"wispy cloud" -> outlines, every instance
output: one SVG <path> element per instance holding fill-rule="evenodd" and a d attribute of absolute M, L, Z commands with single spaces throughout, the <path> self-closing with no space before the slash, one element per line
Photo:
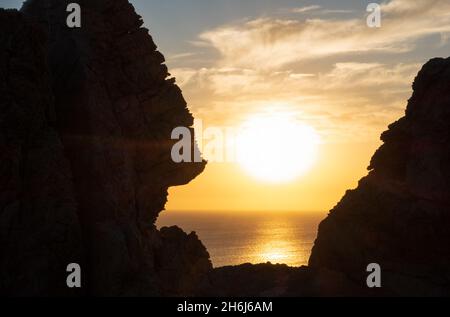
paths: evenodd
<path fill-rule="evenodd" d="M 322 10 L 323 13 L 328 14 L 339 14 L 354 13 L 355 11 L 356 10 L 342 9 L 325 9 L 327 10 Z"/>
<path fill-rule="evenodd" d="M 315 74 L 299 73 L 292 70 L 273 72 L 255 69 L 231 68 L 205 68 L 196 70 L 187 68 L 172 70 L 192 104 L 196 106 L 198 117 L 207 117 L 216 124 L 233 124 L 241 117 L 257 112 L 265 107 L 282 104 L 301 119 L 306 121 L 323 133 L 324 140 L 360 140 L 380 133 L 388 123 L 401 115 L 407 98 L 411 91 L 411 83 L 420 67 L 418 63 L 388 65 L 379 63 L 363 63 L 350 62 L 335 64 L 329 72 Z"/>
<path fill-rule="evenodd" d="M 308 6 L 295 8 L 290 11 L 293 13 L 303 13 L 318 10 L 322 8 L 321 6 L 317 5 L 312 5 Z"/>
<path fill-rule="evenodd" d="M 187 53 L 182 53 L 170 55 L 167 59 L 171 61 L 174 61 L 191 57 L 195 56 L 197 54 L 190 52 L 185 52 Z"/>
<path fill-rule="evenodd" d="M 244 116 L 270 104 L 283 104 L 324 134 L 324 138 L 362 139 L 379 135 L 388 123 L 399 117 L 402 113 L 408 96 L 411 92 L 411 84 L 423 61 L 393 62 L 388 56 L 414 51 L 419 39 L 432 35 L 441 35 L 444 43 L 450 33 L 450 2 L 446 0 L 393 0 L 382 4 L 383 26 L 378 29 L 367 28 L 364 11 L 360 16 L 353 15 L 349 18 L 324 16 L 320 19 L 297 20 L 292 18 L 267 17 L 238 22 L 208 30 L 199 35 L 198 43 L 213 50 L 219 55 L 212 66 L 197 68 L 185 67 L 172 70 L 199 117 L 206 117 L 213 121 L 234 123 L 239 116 Z M 310 6 L 297 9 L 303 12 L 327 9 Z M 310 64 L 319 64 L 318 69 L 312 70 Z"/>
<path fill-rule="evenodd" d="M 350 9 L 327 9 L 319 5 L 308 5 L 310 6 L 298 7 L 290 9 L 280 9 L 280 13 L 284 13 L 305 14 L 313 14 L 317 16 L 317 15 L 330 14 L 344 14 L 353 13 L 357 11 Z"/>
<path fill-rule="evenodd" d="M 450 32 L 450 4 L 449 0 L 417 1 L 394 0 L 383 5 L 383 12 L 386 16 L 383 20 L 383 27 L 375 30 L 367 27 L 365 17 L 362 13 L 359 18 L 345 19 L 309 19 L 305 21 L 301 21 L 290 19 L 268 18 L 259 18 L 239 24 L 222 26 L 202 33 L 199 37 L 204 43 L 208 43 L 220 53 L 224 64 L 242 67 L 255 67 L 276 68 L 291 63 L 309 59 L 326 57 L 330 55 L 375 52 L 401 53 L 413 50 L 417 39 L 433 34 L 440 34 Z"/>

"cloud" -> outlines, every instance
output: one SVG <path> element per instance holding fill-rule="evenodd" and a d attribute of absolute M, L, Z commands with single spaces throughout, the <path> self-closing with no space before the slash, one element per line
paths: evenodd
<path fill-rule="evenodd" d="M 208 119 L 210 123 L 232 125 L 240 119 L 274 105 L 283 106 L 281 110 L 294 113 L 300 120 L 305 121 L 320 131 L 324 140 L 352 139 L 360 141 L 381 133 L 388 123 L 401 116 L 407 99 L 411 92 L 411 83 L 421 66 L 417 63 L 388 65 L 380 63 L 363 63 L 350 62 L 334 64 L 331 70 L 323 73 L 299 73 L 292 70 L 271 72 L 256 69 L 228 68 L 176 69 L 172 70 L 190 102 L 195 108 L 197 117 Z"/>
<path fill-rule="evenodd" d="M 300 7 L 289 10 L 289 12 L 294 13 L 300 13 L 298 14 L 308 13 L 314 11 L 314 13 L 321 14 L 340 14 L 351 13 L 355 12 L 354 10 L 344 9 L 323 9 L 323 7 L 319 5 L 309 5 L 311 6 Z"/>
<path fill-rule="evenodd" d="M 342 9 L 328 9 L 326 10 L 322 10 L 322 13 L 329 14 L 339 14 L 354 13 L 355 11 L 356 10 Z"/>
<path fill-rule="evenodd" d="M 312 5 L 308 6 L 302 7 L 292 9 L 291 12 L 296 13 L 303 13 L 318 10 L 322 8 L 321 6 L 317 5 Z"/>
<path fill-rule="evenodd" d="M 187 53 L 182 53 L 171 55 L 166 59 L 170 60 L 176 60 L 183 59 L 195 56 L 197 54 L 190 52 L 185 52 Z"/>
<path fill-rule="evenodd" d="M 342 54 L 355 54 L 373 52 L 396 53 L 403 53 L 413 50 L 417 39 L 434 34 L 444 34 L 450 31 L 450 4 L 449 0 L 419 1 L 394 0 L 382 5 L 383 25 L 380 29 L 372 29 L 367 27 L 364 12 L 359 18 L 345 19 L 309 19 L 305 21 L 264 17 L 237 24 L 224 26 L 207 31 L 200 35 L 201 43 L 207 43 L 221 54 L 223 64 L 249 68 L 278 68 L 293 63 Z"/>
<path fill-rule="evenodd" d="M 432 10 L 435 9 L 439 9 L 439 6 L 442 6 L 446 3 L 448 4 L 448 1 L 442 0 L 417 0 L 413 1 L 409 0 L 395 0 L 391 1 L 385 2 L 381 5 L 383 14 L 389 14 L 398 17 L 407 15 L 411 17 L 411 15 L 421 15 L 425 12 L 433 11 L 435 13 L 439 10 Z M 444 7 L 440 8 L 444 10 Z"/>
<path fill-rule="evenodd" d="M 348 18 L 332 16 L 326 18 L 301 20 L 267 17 L 238 22 L 209 30 L 200 34 L 197 43 L 214 51 L 215 63 L 200 68 L 186 67 L 171 69 L 196 115 L 214 124 L 235 124 L 238 120 L 267 107 L 275 105 L 293 113 L 320 131 L 324 140 L 375 140 L 388 124 L 401 116 L 411 91 L 411 84 L 423 61 L 411 59 L 411 54 L 405 63 L 397 62 L 389 58 L 390 54 L 400 55 L 414 50 L 419 39 L 431 35 L 440 35 L 444 44 L 450 31 L 450 2 L 442 0 L 418 1 L 393 0 L 382 4 L 383 25 L 379 30 L 366 27 L 365 12 L 360 12 L 361 16 Z"/>

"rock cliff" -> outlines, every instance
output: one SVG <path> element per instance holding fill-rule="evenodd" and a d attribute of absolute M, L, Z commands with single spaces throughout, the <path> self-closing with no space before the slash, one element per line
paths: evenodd
<path fill-rule="evenodd" d="M 369 175 L 361 180 L 357 189 L 348 191 L 345 196 L 321 224 L 316 242 L 309 263 L 312 268 L 324 268 L 344 274 L 348 279 L 357 285 L 364 287 L 367 275 L 366 268 L 369 263 L 378 263 L 382 268 L 383 291 L 393 295 L 450 295 L 450 112 L 450 58 L 444 59 L 438 58 L 428 62 L 419 73 L 413 85 L 414 92 L 408 104 L 405 116 L 391 125 L 381 138 L 384 143 L 372 158 Z"/>
<path fill-rule="evenodd" d="M 47 1 L 30 0 L 25 3 L 21 11 L 0 11 L 2 98 L 0 119 L 1 137 L 1 169 L 0 257 L 1 293 L 30 295 L 67 293 L 65 266 L 73 261 L 82 265 L 83 287 L 80 293 L 91 295 L 179 295 L 192 292 L 191 288 L 201 285 L 206 272 L 211 269 L 208 253 L 195 234 L 187 235 L 177 228 L 167 228 L 160 233 L 155 226 L 155 219 L 164 208 L 169 187 L 188 183 L 204 169 L 205 163 L 174 164 L 171 158 L 171 130 L 178 126 L 191 127 L 194 122 L 180 90 L 168 73 L 162 56 L 132 6 L 125 0 L 92 0 L 78 1 L 82 9 L 82 28 L 68 28 L 66 24 L 68 1 L 53 0 Z"/>
<path fill-rule="evenodd" d="M 284 265 L 261 264 L 213 269 L 207 251 L 194 233 L 187 234 L 177 227 L 156 229 L 155 221 L 165 205 L 168 187 L 187 183 L 204 170 L 205 162 L 176 164 L 171 161 L 171 130 L 179 126 L 192 127 L 193 121 L 181 92 L 169 75 L 162 56 L 132 6 L 125 0 L 79 0 L 82 10 L 82 28 L 70 29 L 66 24 L 68 0 L 28 0 L 21 11 L 0 10 L 0 295 L 90 295 L 139 296 L 162 295 L 249 296 L 396 295 L 450 295 L 450 97 L 450 59 L 433 59 L 424 66 L 415 81 L 405 117 L 390 126 L 382 136 L 384 144 L 375 154 L 369 168 L 369 175 L 361 180 L 357 189 L 348 192 L 321 225 L 308 267 L 290 268 Z M 381 265 L 383 290 L 368 290 L 366 286 L 366 267 L 370 262 Z M 77 291 L 66 287 L 66 265 L 79 262 L 82 268 L 82 288 Z"/>
<path fill-rule="evenodd" d="M 56 119 L 48 65 L 46 56 L 45 33 L 38 27 L 31 23 L 16 11 L 0 10 L 0 176 L 0 295 L 18 295 L 47 294 L 51 295 L 68 294 L 69 290 L 65 285 L 65 272 L 67 264 L 81 260 L 81 234 L 70 164 L 65 155 L 59 134 L 54 126 Z"/>

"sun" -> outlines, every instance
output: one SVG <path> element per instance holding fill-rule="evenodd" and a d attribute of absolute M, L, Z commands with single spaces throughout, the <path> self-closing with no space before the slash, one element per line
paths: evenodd
<path fill-rule="evenodd" d="M 248 173 L 254 177 L 262 181 L 272 183 L 285 183 L 296 179 L 310 169 L 316 160 L 319 141 L 319 137 L 315 130 L 311 127 L 300 123 L 295 120 L 288 114 L 279 114 L 274 114 L 255 116 L 245 122 L 242 126 L 236 140 L 236 152 L 239 165 Z"/>

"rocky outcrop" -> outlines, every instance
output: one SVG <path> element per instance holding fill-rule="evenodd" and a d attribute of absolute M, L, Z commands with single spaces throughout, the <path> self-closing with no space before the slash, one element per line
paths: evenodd
<path fill-rule="evenodd" d="M 321 225 L 308 267 L 290 268 L 284 265 L 246 265 L 213 269 L 207 251 L 194 233 L 187 234 L 177 227 L 156 229 L 155 220 L 164 208 L 169 187 L 188 183 L 204 169 L 205 162 L 174 164 L 170 156 L 173 141 L 169 139 L 172 129 L 179 126 L 192 127 L 193 120 L 179 89 L 169 75 L 162 56 L 132 6 L 125 0 L 79 0 L 82 10 L 82 28 L 70 29 L 66 24 L 68 0 L 28 0 L 21 12 L 0 10 L 0 288 L 0 295 L 126 295 L 280 296 L 381 295 L 450 295 L 450 123 L 450 59 L 435 59 L 426 64 L 416 79 L 405 117 L 393 124 L 382 136 L 384 144 L 372 158 L 369 175 L 361 180 L 357 189 L 349 191 Z M 82 288 L 73 290 L 66 287 L 66 265 L 79 262 L 82 268 Z M 369 290 L 366 285 L 368 263 L 379 263 L 382 269 L 382 290 Z"/>
<path fill-rule="evenodd" d="M 0 119 L 2 158 L 0 233 L 0 292 L 8 294 L 42 295 L 66 293 L 66 265 L 73 262 L 81 263 L 83 275 L 82 295 L 176 295 L 191 292 L 191 288 L 203 283 L 205 272 L 211 269 L 208 252 L 195 235 L 186 235 L 175 227 L 158 232 L 154 222 L 165 206 L 168 187 L 187 183 L 204 170 L 205 162 L 176 164 L 171 160 L 171 132 L 176 126 L 191 127 L 194 122 L 180 90 L 168 73 L 162 56 L 132 6 L 125 0 L 93 0 L 77 1 L 82 9 L 82 28 L 69 28 L 66 24 L 68 1 L 54 0 L 46 1 L 28 0 L 20 11 L 2 11 L 0 32 L 2 47 L 1 54 L 2 98 Z"/>
<path fill-rule="evenodd" d="M 309 263 L 312 268 L 324 268 L 344 274 L 348 280 L 364 288 L 367 275 L 366 268 L 369 263 L 377 263 L 381 266 L 383 291 L 391 295 L 450 295 L 450 112 L 450 58 L 446 59 L 434 59 L 428 62 L 419 73 L 413 85 L 414 93 L 408 104 L 405 117 L 394 123 L 382 136 L 384 143 L 372 158 L 369 175 L 361 180 L 357 189 L 347 192 L 345 196 L 321 224 L 316 242 Z"/>
<path fill-rule="evenodd" d="M 267 264 L 244 264 L 237 266 L 233 266 L 217 268 L 210 274 L 211 288 L 203 291 L 200 295 L 204 296 L 241 297 L 265 297 L 288 296 L 314 296 L 314 274 L 306 268 L 293 268 L 286 265 L 266 263 Z"/>
<path fill-rule="evenodd" d="M 212 269 L 211 263 L 209 259 L 209 255 L 206 249 L 199 241 L 197 235 L 193 232 L 187 235 L 178 227 L 172 227 L 168 228 L 162 228 L 160 235 L 161 240 L 156 249 L 156 271 L 161 282 L 160 287 L 162 294 L 166 294 L 172 296 L 191 296 L 200 292 L 200 291 L 211 287 L 208 276 Z"/>
<path fill-rule="evenodd" d="M 71 294 L 65 283 L 65 272 L 67 264 L 81 261 L 81 232 L 73 186 L 70 165 L 64 154 L 64 149 L 59 135 L 54 126 L 56 119 L 48 66 L 46 60 L 45 34 L 16 11 L 0 10 L 0 189 L 0 295 L 57 295 Z"/>
<path fill-rule="evenodd" d="M 209 275 L 209 282 L 208 287 L 197 291 L 196 295 L 204 296 L 237 297 L 318 297 L 341 296 L 371 296 L 379 294 L 386 295 L 383 291 L 375 293 L 371 290 L 367 288 L 363 288 L 359 285 L 349 280 L 345 274 L 324 268 L 298 267 L 291 267 L 281 264 L 276 264 L 266 263 L 264 264 L 244 264 L 237 266 L 215 268 Z"/>

